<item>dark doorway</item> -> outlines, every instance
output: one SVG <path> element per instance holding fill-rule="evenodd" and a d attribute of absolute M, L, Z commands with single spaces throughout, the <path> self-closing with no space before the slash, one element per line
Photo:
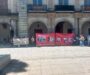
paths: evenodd
<path fill-rule="evenodd" d="M 58 23 L 55 29 L 55 32 L 58 33 L 63 33 L 63 22 L 59 22 L 61 23 Z"/>
<path fill-rule="evenodd" d="M 90 33 L 90 21 L 89 23 L 88 21 L 84 23 L 81 28 L 81 33 L 85 35 L 89 35 Z"/>
<path fill-rule="evenodd" d="M 32 36 L 35 37 L 35 34 L 38 33 L 47 33 L 48 31 L 48 30 L 45 24 L 41 22 L 36 22 L 32 24 L 29 29 L 29 38 L 31 39 Z"/>
<path fill-rule="evenodd" d="M 73 29 L 72 25 L 68 22 L 61 22 L 57 24 L 55 28 L 55 33 L 73 33 Z"/>
<path fill-rule="evenodd" d="M 35 35 L 37 33 L 42 33 L 42 29 L 35 29 L 34 31 Z"/>
<path fill-rule="evenodd" d="M 66 32 L 71 33 L 73 32 L 73 29 L 67 29 L 69 30 Z"/>

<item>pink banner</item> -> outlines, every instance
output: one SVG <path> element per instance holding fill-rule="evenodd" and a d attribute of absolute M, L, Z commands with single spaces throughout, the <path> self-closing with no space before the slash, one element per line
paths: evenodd
<path fill-rule="evenodd" d="M 66 46 L 71 45 L 72 45 L 74 41 L 74 34 L 62 34 L 56 33 L 56 45 L 68 45 Z"/>
<path fill-rule="evenodd" d="M 48 34 L 38 34 L 37 32 L 36 37 L 36 45 L 39 46 L 44 46 L 51 45 L 49 46 L 55 45 L 54 41 L 55 43 L 55 34 L 54 33 Z"/>
<path fill-rule="evenodd" d="M 73 44 L 74 40 L 74 34 L 62 34 L 58 33 L 54 34 L 56 33 L 46 34 L 38 34 L 37 32 L 36 37 L 36 45 L 39 46 L 47 46 L 60 45 L 67 45 L 68 46 Z"/>

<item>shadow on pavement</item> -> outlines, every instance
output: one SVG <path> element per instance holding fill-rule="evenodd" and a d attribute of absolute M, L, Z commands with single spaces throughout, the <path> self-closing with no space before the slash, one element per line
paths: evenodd
<path fill-rule="evenodd" d="M 17 60 L 13 60 L 7 65 L 9 66 L 6 66 L 3 70 L 0 75 L 7 75 L 9 73 L 15 73 L 26 72 L 26 69 L 24 68 L 28 67 L 28 64 L 25 63 L 21 61 Z"/>

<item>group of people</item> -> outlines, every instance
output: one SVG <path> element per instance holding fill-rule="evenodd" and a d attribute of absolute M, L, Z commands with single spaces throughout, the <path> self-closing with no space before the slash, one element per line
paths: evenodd
<path fill-rule="evenodd" d="M 79 45 L 82 46 L 90 46 L 90 36 L 89 34 L 86 38 L 84 35 L 80 34 L 79 38 L 78 36 L 76 36 L 75 41 L 78 42 Z M 31 40 L 31 44 L 35 43 L 35 39 L 32 35 Z"/>
<path fill-rule="evenodd" d="M 89 34 L 86 38 L 85 36 L 81 34 L 78 38 L 77 36 L 77 39 L 79 43 L 80 46 L 86 46 L 84 45 L 89 46 L 90 46 L 90 36 Z"/>

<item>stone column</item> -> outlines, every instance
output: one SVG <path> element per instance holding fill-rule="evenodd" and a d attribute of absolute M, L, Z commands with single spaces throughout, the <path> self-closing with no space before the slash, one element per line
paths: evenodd
<path fill-rule="evenodd" d="M 27 18 L 28 20 L 27 15 L 27 0 L 19 0 L 18 3 L 18 8 L 19 10 L 18 9 L 19 13 L 18 21 L 19 19 L 18 26 L 18 36 L 21 37 L 28 37 L 28 27 Z"/>
<path fill-rule="evenodd" d="M 81 32 L 80 27 L 80 23 L 82 16 L 82 14 L 80 13 L 76 13 L 75 16 L 75 20 L 77 29 L 75 30 L 77 30 L 77 34 L 80 35 L 80 30 Z"/>
<path fill-rule="evenodd" d="M 74 30 L 75 34 L 78 34 L 78 24 L 77 26 L 78 22 L 77 24 L 77 19 L 78 18 L 74 17 Z"/>
<path fill-rule="evenodd" d="M 54 28 L 55 18 L 55 13 L 48 13 L 48 22 L 49 28 L 49 32 L 54 32 Z"/>

